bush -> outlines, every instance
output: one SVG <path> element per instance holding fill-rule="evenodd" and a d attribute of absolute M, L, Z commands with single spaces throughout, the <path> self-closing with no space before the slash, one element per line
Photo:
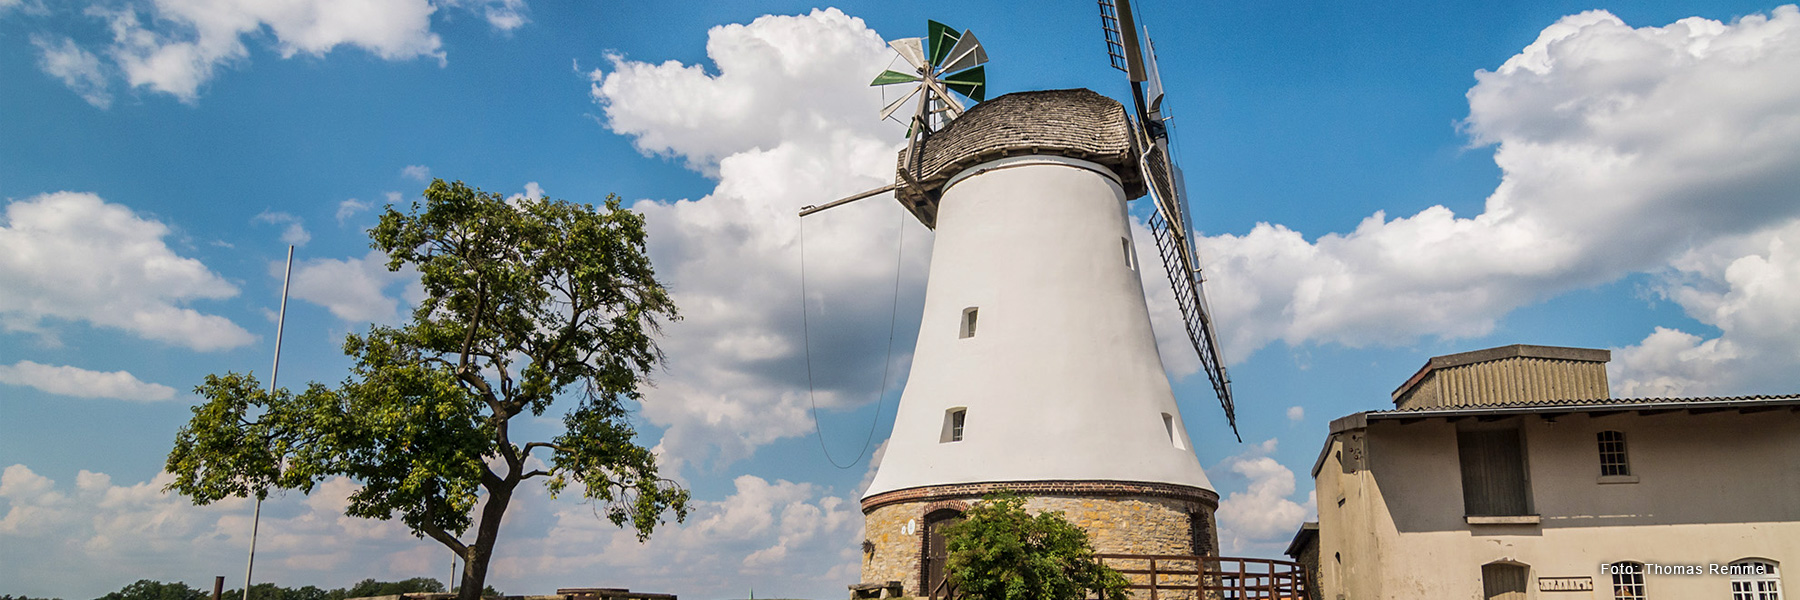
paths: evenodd
<path fill-rule="evenodd" d="M 1120 573 L 1099 563 L 1085 532 L 1065 519 L 1061 512 L 1046 512 L 1033 516 L 1024 510 L 1024 499 L 1007 491 L 988 496 L 964 514 L 964 520 L 946 527 L 945 534 L 949 555 L 945 572 L 963 596 L 981 600 L 1067 600 L 1085 597 L 1088 591 L 1097 591 L 1108 600 L 1124 600 L 1127 581 Z"/>

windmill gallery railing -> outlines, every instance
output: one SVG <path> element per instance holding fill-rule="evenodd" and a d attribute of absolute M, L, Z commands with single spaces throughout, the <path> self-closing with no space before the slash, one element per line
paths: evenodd
<path fill-rule="evenodd" d="M 1096 554 L 1098 560 L 1125 576 L 1128 582 L 1127 590 L 1135 600 L 1310 600 L 1314 584 L 1300 563 L 1269 559 L 1182 555 Z M 962 597 L 952 582 L 946 577 L 930 590 L 926 597 L 932 600 L 955 600 Z"/>
<path fill-rule="evenodd" d="M 1300 563 L 1269 559 L 1181 555 L 1097 554 L 1102 563 L 1123 574 L 1130 583 L 1128 589 L 1136 600 L 1304 600 L 1313 597 L 1308 593 L 1313 584 Z"/>

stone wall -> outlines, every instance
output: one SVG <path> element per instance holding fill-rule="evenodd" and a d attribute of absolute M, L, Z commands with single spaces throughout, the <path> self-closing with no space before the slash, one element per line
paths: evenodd
<path fill-rule="evenodd" d="M 1129 495 L 1023 494 L 1028 512 L 1061 511 L 1067 520 L 1086 531 L 1097 553 L 1178 555 L 1201 554 L 1215 555 L 1218 545 L 1215 515 L 1217 500 L 1208 492 L 1178 499 L 1164 495 Z M 962 508 L 979 502 L 980 494 L 953 496 L 935 494 L 920 498 L 879 504 L 865 509 L 865 539 L 862 572 L 862 582 L 902 581 L 906 595 L 923 595 L 920 557 L 924 550 L 925 515 L 941 508 Z M 1144 568 L 1143 561 L 1111 561 L 1113 567 Z M 1193 563 L 1179 563 L 1174 568 L 1193 570 Z M 1165 577 L 1159 580 L 1165 584 L 1184 580 Z M 1195 548 L 1196 536 L 1201 547 Z"/>

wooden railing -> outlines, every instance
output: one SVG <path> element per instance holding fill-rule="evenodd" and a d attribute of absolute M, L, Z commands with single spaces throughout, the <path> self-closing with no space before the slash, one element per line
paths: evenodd
<path fill-rule="evenodd" d="M 1308 600 L 1313 583 L 1302 566 L 1294 562 L 1269 559 L 1184 555 L 1096 554 L 1101 562 L 1124 575 L 1130 583 L 1127 588 L 1137 600 Z"/>
<path fill-rule="evenodd" d="M 931 600 L 954 600 L 959 595 L 955 585 L 951 582 L 950 578 L 946 576 L 929 592 L 928 597 Z"/>

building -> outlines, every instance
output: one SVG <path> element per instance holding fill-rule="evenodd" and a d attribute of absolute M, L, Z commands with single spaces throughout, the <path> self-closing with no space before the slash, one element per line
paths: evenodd
<path fill-rule="evenodd" d="M 1603 350 L 1516 345 L 1433 358 L 1392 394 L 1394 409 L 1352 414 L 1335 421 L 1313 469 L 1320 513 L 1315 541 L 1304 530 L 1296 538 L 1296 554 L 1314 544 L 1324 599 L 1483 598 L 1512 600 L 1671 599 L 1780 600 L 1799 579 L 1785 573 L 1800 569 L 1800 395 L 1711 398 L 1610 399 L 1604 366 L 1611 354 Z"/>
<path fill-rule="evenodd" d="M 943 526 L 988 493 L 1005 488 L 1026 497 L 1029 511 L 1057 510 L 1087 531 L 1098 552 L 1167 555 L 1211 554 L 1217 544 L 1213 517 L 1218 499 L 1193 450 L 1155 345 L 1127 214 L 1127 200 L 1144 194 L 1126 110 L 1117 102 L 1087 89 L 1012 93 L 978 104 L 928 138 L 907 164 L 918 165 L 898 199 L 936 233 L 916 353 L 884 457 L 861 501 L 866 531 L 861 580 L 893 592 L 929 596 L 943 579 Z"/>

